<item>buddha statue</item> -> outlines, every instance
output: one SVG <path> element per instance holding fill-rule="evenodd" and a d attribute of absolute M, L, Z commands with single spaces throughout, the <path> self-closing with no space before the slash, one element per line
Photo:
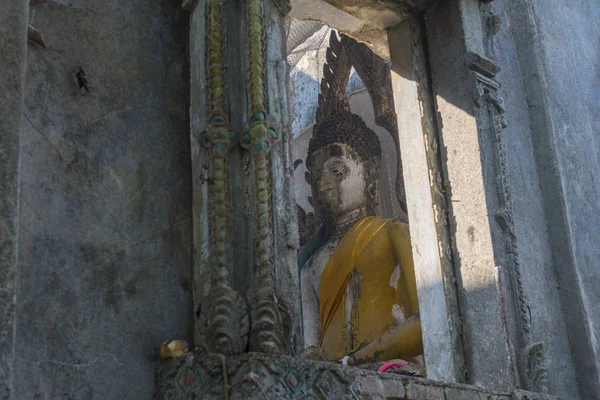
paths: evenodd
<path fill-rule="evenodd" d="M 360 117 L 347 111 L 339 111 L 314 127 L 308 151 L 307 164 L 313 193 L 323 210 L 321 230 L 315 239 L 304 247 L 304 253 L 310 251 L 311 255 L 301 254 L 299 260 L 307 259 L 300 271 L 304 338 L 305 342 L 305 357 L 317 360 L 340 361 L 355 365 L 400 358 L 410 360 L 423 353 L 419 308 L 408 223 L 376 216 L 379 200 L 378 186 L 381 158 L 381 148 L 377 136 Z"/>

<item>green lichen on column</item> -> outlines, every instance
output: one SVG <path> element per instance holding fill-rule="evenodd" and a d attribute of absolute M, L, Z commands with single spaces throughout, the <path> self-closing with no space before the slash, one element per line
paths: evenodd
<path fill-rule="evenodd" d="M 255 298 L 252 314 L 252 323 L 250 350 L 269 353 L 282 353 L 285 349 L 285 342 L 282 325 L 282 318 L 275 294 L 273 240 L 274 236 L 272 219 L 270 153 L 271 146 L 277 142 L 278 136 L 275 130 L 270 128 L 267 118 L 266 79 L 266 34 L 265 9 L 263 0 L 247 0 L 248 28 L 248 89 L 251 117 L 248 130 L 242 137 L 242 145 L 253 154 L 254 169 L 256 229 L 254 263 L 255 262 L 254 276 Z"/>
<path fill-rule="evenodd" d="M 231 242 L 229 230 L 230 222 L 229 197 L 227 180 L 228 176 L 228 156 L 231 149 L 237 142 L 237 137 L 226 122 L 225 66 L 224 59 L 225 55 L 224 0 L 208 0 L 206 4 L 207 8 L 207 68 L 209 123 L 205 132 L 200 135 L 201 142 L 210 150 L 212 176 L 206 181 L 210 186 L 210 203 L 212 215 L 211 224 L 211 282 L 209 296 L 202 302 L 207 305 L 201 308 L 201 318 L 204 323 L 204 339 L 212 351 L 229 355 L 242 353 L 246 349 L 249 324 L 245 302 L 232 287 L 232 267 L 228 252 Z"/>

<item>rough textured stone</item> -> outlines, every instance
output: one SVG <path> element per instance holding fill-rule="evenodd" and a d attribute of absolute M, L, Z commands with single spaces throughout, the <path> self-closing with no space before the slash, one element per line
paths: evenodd
<path fill-rule="evenodd" d="M 262 398 L 267 399 L 300 398 L 331 399 L 387 399 L 422 400 L 511 400 L 511 393 L 483 389 L 472 386 L 447 383 L 425 379 L 364 370 L 333 363 L 317 362 L 288 357 L 249 353 L 228 358 L 212 353 L 193 352 L 185 356 L 161 362 L 158 370 L 155 400 L 222 399 L 226 389 L 230 399 Z M 543 400 L 553 400 L 552 396 L 536 395 L 530 399 Z M 527 399 L 534 394 L 519 391 L 520 399 Z"/>
<path fill-rule="evenodd" d="M 187 13 L 181 10 L 179 1 L 164 0 L 150 3 L 82 0 L 67 6 L 51 1 L 31 7 L 31 17 L 46 39 L 47 49 L 29 47 L 22 141 L 21 240 L 19 262 L 22 277 L 19 296 L 15 372 L 15 399 L 146 399 L 151 397 L 157 349 L 164 340 L 191 336 L 191 174 L 187 115 L 186 60 L 185 53 Z M 81 66 L 88 77 L 90 93 L 80 92 L 74 75 Z"/>
<path fill-rule="evenodd" d="M 444 387 L 422 385 L 414 383 L 408 383 L 405 388 L 406 390 L 406 400 L 419 400 L 440 399 L 444 399 Z"/>
<path fill-rule="evenodd" d="M 478 117 L 481 112 L 475 108 L 473 94 L 476 88 L 472 81 L 467 63 L 468 52 L 481 52 L 482 33 L 475 31 L 462 11 L 472 5 L 470 0 L 439 2 L 429 12 L 427 20 L 428 38 L 433 90 L 438 114 L 437 120 L 440 131 L 440 143 L 442 161 L 445 165 L 445 184 L 450 231 L 453 238 L 453 254 L 463 326 L 463 336 L 469 383 L 486 387 L 503 388 L 512 386 L 515 378 L 507 328 L 504 318 L 504 308 L 496 256 L 499 245 L 505 243 L 492 219 L 498 207 L 496 164 L 490 124 Z"/>
<path fill-rule="evenodd" d="M 515 390 L 512 394 L 512 399 L 515 400 L 559 400 L 562 398 L 555 396 L 549 395 L 547 394 L 535 393 L 519 390 Z M 564 398 L 567 399 L 567 397 Z"/>
<path fill-rule="evenodd" d="M 596 176 L 599 169 L 597 132 L 600 125 L 599 76 L 592 72 L 597 68 L 599 27 L 586 21 L 598 18 L 598 7 L 594 1 L 582 1 L 569 7 L 558 9 L 555 1 L 547 2 L 521 0 L 510 3 L 511 33 L 517 44 L 517 53 L 530 119 L 531 133 L 539 177 L 556 281 L 553 291 L 560 299 L 564 321 L 554 317 L 552 321 L 566 327 L 566 332 L 561 335 L 563 349 L 568 343 L 579 390 L 574 389 L 573 377 L 563 383 L 562 376 L 550 380 L 557 393 L 569 398 L 600 399 L 600 359 L 598 342 L 600 337 L 600 293 L 598 289 L 600 280 L 600 248 L 597 243 L 600 226 L 597 199 L 600 192 L 600 183 Z M 568 334 L 568 342 L 564 338 Z"/>
<path fill-rule="evenodd" d="M 458 389 L 450 388 L 445 388 L 445 399 L 448 400 L 498 400 L 498 396 L 487 395 L 483 393 L 475 391 L 467 391 Z"/>
<path fill-rule="evenodd" d="M 522 20 L 511 18 L 509 11 L 512 2 L 495 0 L 489 9 L 482 11 L 487 28 L 487 56 L 502 68 L 496 77 L 502 86 L 499 91 L 504 100 L 506 111 L 505 115 L 507 126 L 504 131 L 508 168 L 508 179 L 510 183 L 514 212 L 514 219 L 522 266 L 523 282 L 531 312 L 532 328 L 535 337 L 546 343 L 550 392 L 576 399 L 578 392 L 574 368 L 552 367 L 562 365 L 573 365 L 574 359 L 569 350 L 568 329 L 564 322 L 565 314 L 574 310 L 563 312 L 558 282 L 552 252 L 552 247 L 545 214 L 545 198 L 552 195 L 542 190 L 541 179 L 545 167 L 536 160 L 536 153 L 548 161 L 549 155 L 532 136 L 530 117 L 532 119 L 524 84 L 531 84 L 534 72 L 530 66 L 524 66 L 528 74 L 522 76 L 518 52 L 529 53 L 520 46 L 531 42 L 531 36 L 527 34 Z"/>
<path fill-rule="evenodd" d="M 24 78 L 26 67 L 26 41 L 28 1 L 24 0 L 0 1 L 0 70 L 2 74 L 0 81 L 0 281 L 0 400 L 9 398 L 12 381 L 12 366 L 14 343 L 15 302 L 18 280 L 17 260 L 18 240 L 19 194 L 19 145 L 24 94 Z"/>

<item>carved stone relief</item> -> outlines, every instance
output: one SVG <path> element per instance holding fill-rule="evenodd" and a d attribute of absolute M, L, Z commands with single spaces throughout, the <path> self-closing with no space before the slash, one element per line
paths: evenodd
<path fill-rule="evenodd" d="M 202 133 L 194 133 L 194 139 L 208 150 L 209 159 L 203 167 L 200 181 L 209 188 L 210 240 L 210 268 L 204 268 L 203 280 L 208 281 L 206 293 L 199 301 L 197 312 L 200 346 L 225 355 L 239 354 L 249 349 L 266 353 L 281 353 L 287 350 L 283 329 L 282 306 L 277 302 L 275 286 L 273 208 L 272 210 L 271 157 L 272 146 L 279 142 L 279 136 L 273 127 L 281 121 L 269 121 L 267 91 L 267 12 L 273 6 L 260 0 L 248 0 L 245 8 L 247 51 L 247 77 L 244 82 L 246 93 L 228 93 L 228 87 L 233 86 L 225 64 L 232 50 L 228 45 L 225 16 L 228 7 L 225 0 L 208 0 L 202 4 L 205 17 L 205 58 L 207 111 L 206 128 Z M 253 218 L 255 244 L 253 253 L 255 266 L 242 266 L 252 270 L 251 290 L 246 293 L 252 307 L 247 307 L 246 300 L 233 288 L 232 275 L 234 268 L 230 249 L 232 244 L 229 177 L 229 157 L 233 149 L 239 150 L 239 144 L 247 151 L 242 153 L 242 166 L 245 172 L 243 193 L 247 199 L 246 217 Z M 248 98 L 248 119 L 244 132 L 234 132 L 232 118 L 239 118 L 238 114 L 230 115 L 231 99 L 235 96 Z M 290 9 L 289 0 L 278 0 L 273 3 L 283 17 Z M 198 1 L 188 0 L 182 6 L 192 11 L 199 6 Z M 235 31 L 236 27 L 228 27 Z"/>
<path fill-rule="evenodd" d="M 504 102 L 498 92 L 500 84 L 494 79 L 500 68 L 490 61 L 474 53 L 469 53 L 469 65 L 472 72 L 473 82 L 475 90 L 474 95 L 475 104 L 486 109 L 492 121 L 495 138 L 496 154 L 498 162 L 501 206 L 496 212 L 495 218 L 504 231 L 507 266 L 512 276 L 519 326 L 519 336 L 520 350 L 518 364 L 522 387 L 535 392 L 547 393 L 548 389 L 544 343 L 534 341 L 532 333 L 530 313 L 523 287 L 518 245 L 513 218 L 513 211 L 503 130 L 507 127 L 504 115 L 505 111 Z"/>
<path fill-rule="evenodd" d="M 392 399 L 396 398 L 409 400 L 432 399 L 538 400 L 558 400 L 558 398 L 544 394 L 538 394 L 519 390 L 511 393 L 488 390 L 467 385 L 446 384 L 425 379 L 389 374 L 381 374 L 332 364 L 302 360 L 287 357 L 250 354 L 226 358 L 214 353 L 193 353 L 188 356 L 170 360 L 159 367 L 155 395 L 155 400 L 220 399 Z"/>
<path fill-rule="evenodd" d="M 207 33 L 206 38 L 207 56 L 208 110 L 208 125 L 206 131 L 199 135 L 200 142 L 209 149 L 211 160 L 211 177 L 207 179 L 210 185 L 211 229 L 211 261 L 210 291 L 206 298 L 202 300 L 199 313 L 201 337 L 207 346 L 224 354 L 238 354 L 246 349 L 249 324 L 246 303 L 232 287 L 232 269 L 231 260 L 227 248 L 230 244 L 230 224 L 229 197 L 227 181 L 228 175 L 228 156 L 231 149 L 237 142 L 237 137 L 228 125 L 227 116 L 224 57 L 225 53 L 225 34 L 223 17 L 224 0 L 209 0 L 206 5 L 207 9 Z"/>

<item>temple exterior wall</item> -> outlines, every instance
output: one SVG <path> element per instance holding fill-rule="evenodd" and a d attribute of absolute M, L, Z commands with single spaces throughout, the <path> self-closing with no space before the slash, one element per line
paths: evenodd
<path fill-rule="evenodd" d="M 598 19 L 598 5 L 590 1 L 559 7 L 556 3 L 520 2 L 511 6 L 510 13 L 515 21 L 527 18 L 532 29 L 521 33 L 513 31 L 514 40 L 522 43 L 523 51 L 518 55 L 532 122 L 532 137 L 534 141 L 548 230 L 551 239 L 558 292 L 562 300 L 563 316 L 574 361 L 574 367 L 582 398 L 600 398 L 600 363 L 598 342 L 600 338 L 600 310 L 598 301 L 600 296 L 600 248 L 598 244 L 600 223 L 596 198 L 600 190 L 600 184 L 596 177 L 599 169 L 597 129 L 600 125 L 598 93 L 600 78 L 596 61 L 600 52 L 598 44 L 600 30 L 597 25 L 584 23 L 589 18 Z M 527 12 L 518 12 L 519 5 Z"/>
<path fill-rule="evenodd" d="M 192 204 L 192 196 L 207 196 L 192 165 L 202 151 L 190 144 L 190 126 L 201 130 L 205 117 L 188 117 L 190 105 L 205 108 L 202 88 L 189 88 L 190 78 L 188 48 L 200 59 L 204 38 L 188 39 L 188 25 L 199 30 L 203 23 L 181 8 L 181 1 L 138 2 L 77 0 L 70 5 L 48 0 L 45 4 L 29 6 L 29 22 L 45 36 L 46 48 L 28 44 L 25 80 L 18 86 L 25 67 L 19 58 L 0 58 L 1 81 L 0 120 L 0 208 L 3 257 L 0 287 L 0 324 L 0 399 L 149 399 L 154 391 L 158 346 L 165 340 L 183 337 L 193 342 L 193 254 L 204 257 L 207 245 L 206 205 Z M 429 24 L 445 20 L 454 26 L 427 26 L 427 49 L 462 55 L 475 51 L 501 68 L 495 77 L 505 109 L 503 133 L 515 231 L 533 338 L 545 343 L 549 393 L 570 400 L 600 400 L 600 138 L 600 8 L 595 0 L 564 2 L 556 0 L 495 0 L 488 4 L 472 0 L 445 0 L 450 13 L 430 16 Z M 471 102 L 469 91 L 443 92 L 468 83 L 454 80 L 469 74 L 466 58 L 451 63 L 444 55 L 430 53 L 426 60 L 431 69 L 436 111 L 442 141 L 440 151 L 453 190 L 470 196 L 451 198 L 456 265 L 463 269 L 460 308 L 468 335 L 463 344 L 470 383 L 510 393 L 519 380 L 516 368 L 518 325 L 513 294 L 497 289 L 512 277 L 495 271 L 504 261 L 504 233 L 495 216 L 500 204 L 493 137 L 472 114 L 480 111 Z M 291 154 L 282 149 L 276 158 L 275 199 L 278 214 L 276 257 L 281 263 L 290 262 L 296 241 L 286 190 L 290 190 Z M 0 24 L 0 50 L 18 54 L 23 44 L 15 30 L 23 27 L 24 12 L 11 9 L 14 25 Z M 235 260 L 251 265 L 251 234 L 242 226 L 234 226 Z M 245 291 L 252 269 L 246 267 L 234 277 L 236 287 Z M 75 73 L 81 66 L 89 79 L 89 93 L 78 89 Z M 244 197 L 236 197 L 234 218 L 245 219 Z M 457 126 L 470 142 L 453 141 L 451 126 Z M 444 49 L 444 43 L 458 43 L 447 32 L 460 32 L 460 47 Z M 293 282 L 292 268 L 286 268 L 278 282 Z M 430 389 L 451 400 L 452 389 Z M 232 168 L 243 169 L 242 157 L 232 159 Z M 274 84 L 282 77 L 271 75 L 270 91 L 277 94 Z M 475 213 L 467 204 L 474 197 L 479 203 Z M 286 116 L 284 100 L 275 114 Z M 478 169 L 478 182 L 472 179 L 472 165 Z M 16 85 L 16 101 L 8 91 Z M 278 51 L 270 49 L 273 64 Z M 193 227 L 193 212 L 200 216 Z M 10 224 L 18 218 L 19 229 Z"/>
<path fill-rule="evenodd" d="M 20 179 L 20 242 L 18 264 L 20 278 L 16 312 L 16 334 L 12 399 L 151 399 L 160 343 L 170 338 L 192 336 L 191 269 L 192 233 L 191 214 L 191 169 L 187 111 L 189 94 L 186 51 L 188 16 L 178 1 L 136 2 L 82 0 L 68 6 L 51 1 L 29 7 L 29 21 L 44 37 L 46 48 L 28 44 L 25 83 L 25 103 L 22 115 Z M 81 66 L 88 79 L 89 93 L 79 89 L 75 75 Z M 2 153 L 15 150 L 5 142 L 11 132 L 2 130 Z M 18 107 L 2 111 L 1 120 L 13 113 L 20 118 Z M 2 190 L 0 205 L 10 201 L 11 192 Z M 6 25 L 2 24 L 0 46 L 4 52 Z M 2 81 L 15 78 L 2 67 Z M 9 86 L 3 86 L 2 97 L 10 93 Z M 9 398 L 0 390 L 0 399 Z"/>
<path fill-rule="evenodd" d="M 520 29 L 516 21 L 511 21 L 507 2 L 499 2 L 493 4 L 492 11 L 501 21 L 500 28 L 488 45 L 497 64 L 503 66 L 497 77 L 502 85 L 501 91 L 506 105 L 506 121 L 508 125 L 505 129 L 509 174 L 515 210 L 515 224 L 519 241 L 523 266 L 523 277 L 532 314 L 534 333 L 547 344 L 548 351 L 547 356 L 550 364 L 573 362 L 569 349 L 568 328 L 564 322 L 561 296 L 552 253 L 552 245 L 546 221 L 544 194 L 541 184 L 540 171 L 536 159 L 536 147 L 531 128 L 530 110 L 524 87 L 524 80 L 520 66 L 517 47 L 511 31 Z M 556 369 L 548 370 L 553 392 L 577 393 L 574 368 Z"/>
<path fill-rule="evenodd" d="M 600 315 L 599 303 L 600 287 L 599 206 L 596 199 L 600 189 L 600 184 L 595 177 L 599 170 L 597 134 L 600 123 L 598 94 L 600 78 L 596 61 L 600 52 L 598 44 L 600 31 L 597 25 L 584 22 L 589 18 L 597 19 L 600 11 L 594 2 L 586 1 L 575 4 L 563 4 L 534 1 L 494 2 L 490 10 L 502 20 L 500 31 L 489 44 L 503 69 L 499 78 L 507 108 L 509 144 L 509 171 L 517 216 L 515 222 L 522 245 L 524 279 L 535 332 L 547 343 L 549 365 L 570 361 L 572 368 L 548 368 L 551 391 L 567 398 L 600 399 L 598 348 Z"/>

